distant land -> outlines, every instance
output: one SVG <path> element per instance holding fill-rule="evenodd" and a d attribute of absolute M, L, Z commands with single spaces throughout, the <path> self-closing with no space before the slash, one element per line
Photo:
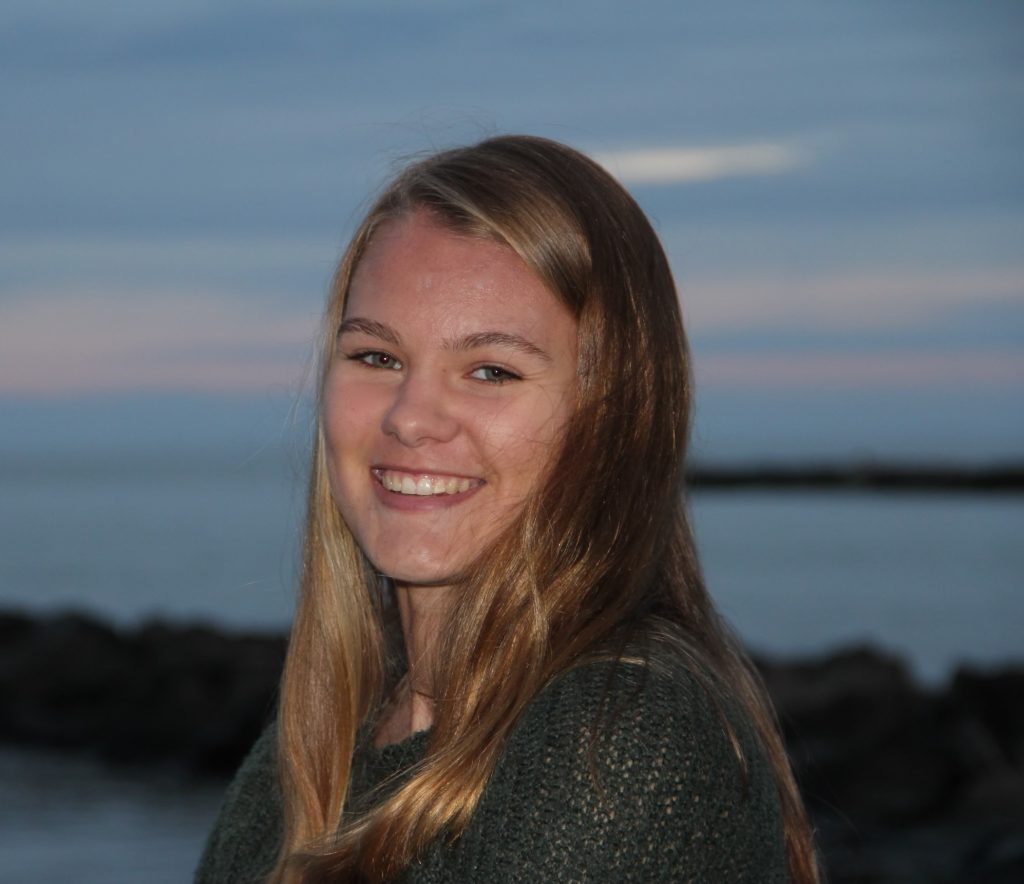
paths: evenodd
<path fill-rule="evenodd" d="M 984 465 L 974 465 L 865 462 L 844 464 L 818 463 L 793 464 L 759 463 L 744 465 L 717 466 L 709 464 L 696 464 L 688 471 L 687 480 L 691 488 L 703 490 L 738 488 L 853 490 L 1019 493 L 1024 490 L 1024 461 Z"/>

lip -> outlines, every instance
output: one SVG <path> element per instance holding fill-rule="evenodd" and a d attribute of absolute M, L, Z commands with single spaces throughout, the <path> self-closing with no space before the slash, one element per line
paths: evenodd
<path fill-rule="evenodd" d="M 378 464 L 371 468 L 371 480 L 376 497 L 385 507 L 405 512 L 437 512 L 457 506 L 465 502 L 475 495 L 487 483 L 478 477 L 442 470 L 384 464 Z M 382 485 L 378 473 L 389 471 L 406 473 L 412 476 L 442 476 L 463 479 L 470 479 L 476 483 L 465 491 L 452 494 L 424 495 L 409 495 L 390 491 Z"/>

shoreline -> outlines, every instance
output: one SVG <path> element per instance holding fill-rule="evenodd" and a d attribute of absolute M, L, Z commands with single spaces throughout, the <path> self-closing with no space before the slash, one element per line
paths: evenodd
<path fill-rule="evenodd" d="M 942 687 L 924 687 L 912 676 L 905 660 L 875 648 L 859 646 L 804 659 L 757 658 L 756 662 L 778 712 L 793 765 L 819 838 L 831 882 L 896 882 L 914 868 L 914 881 L 1019 881 L 1024 867 L 1024 660 L 993 668 L 961 667 Z M 286 637 L 279 633 L 225 633 L 213 628 L 153 622 L 136 628 L 118 628 L 81 613 L 40 616 L 0 610 L 0 746 L 94 757 L 121 771 L 162 769 L 206 783 L 226 781 L 273 714 Z"/>

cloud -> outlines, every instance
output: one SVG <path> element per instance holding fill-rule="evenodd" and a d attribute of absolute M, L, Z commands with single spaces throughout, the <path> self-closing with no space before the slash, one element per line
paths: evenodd
<path fill-rule="evenodd" d="M 301 379 L 310 358 L 318 317 L 258 299 L 225 294 L 140 293 L 36 295 L 0 305 L 0 395 L 39 395 L 124 390 L 262 391 L 274 386 L 295 386 Z"/>
<path fill-rule="evenodd" d="M 695 357 L 694 364 L 698 389 L 704 387 L 752 390 L 763 389 L 817 389 L 841 391 L 870 388 L 887 390 L 933 388 L 940 384 L 947 389 L 1011 388 L 1017 389 L 1024 385 L 1024 352 L 979 352 L 973 352 L 801 353 L 713 354 Z"/>
<path fill-rule="evenodd" d="M 805 164 L 808 158 L 806 150 L 782 143 L 761 142 L 752 144 L 698 148 L 649 148 L 599 152 L 593 158 L 625 184 L 662 185 L 708 181 L 747 175 L 771 175 L 786 172 Z"/>
<path fill-rule="evenodd" d="M 807 327 L 857 329 L 882 329 L 933 319 L 938 311 L 988 301 L 1024 300 L 1024 267 L 1011 267 L 950 269 L 942 273 L 894 268 L 831 272 L 800 276 L 687 278 L 681 273 L 680 295 L 687 327 L 701 331 L 737 328 Z"/>
<path fill-rule="evenodd" d="M 683 281 L 682 294 L 685 319 L 696 348 L 695 363 L 701 384 L 720 387 L 783 388 L 919 387 L 938 384 L 1024 385 L 1024 354 L 1013 338 L 1016 305 L 1024 303 L 1024 267 L 935 274 L 900 270 L 826 274 L 794 279 L 732 278 Z M 296 388 L 310 365 L 320 306 L 278 291 L 258 297 L 210 288 L 121 288 L 113 291 L 73 288 L 21 290 L 0 301 L 0 395 L 50 395 L 97 391 L 160 390 L 226 392 L 263 391 L 273 387 Z"/>
<path fill-rule="evenodd" d="M 334 237 L 324 235 L 288 236 L 272 236 L 255 234 L 217 235 L 202 232 L 189 235 L 156 235 L 50 234 L 44 235 L 8 234 L 0 244 L 0 261 L 6 267 L 16 261 L 33 270 L 56 260 L 75 263 L 75 267 L 104 266 L 124 267 L 126 260 L 141 266 L 175 264 L 177 273 L 183 263 L 212 267 L 216 269 L 255 262 L 262 268 L 295 266 L 332 258 L 337 245 Z"/>

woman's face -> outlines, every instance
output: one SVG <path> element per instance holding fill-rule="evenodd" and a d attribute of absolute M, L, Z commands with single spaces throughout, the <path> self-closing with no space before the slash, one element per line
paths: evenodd
<path fill-rule="evenodd" d="M 334 499 L 364 553 L 377 569 L 402 584 L 449 585 L 510 520 L 537 486 L 559 442 L 576 399 L 576 320 L 511 249 L 498 243 L 452 233 L 419 211 L 379 227 L 354 275 L 325 390 L 323 417 L 327 441 L 329 478 Z"/>

